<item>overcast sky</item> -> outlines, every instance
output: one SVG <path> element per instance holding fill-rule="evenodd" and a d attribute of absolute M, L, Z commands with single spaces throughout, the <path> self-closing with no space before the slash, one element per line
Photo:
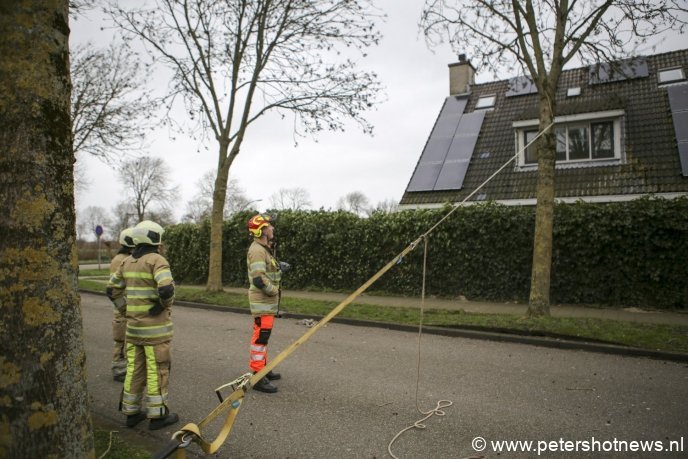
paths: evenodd
<path fill-rule="evenodd" d="M 269 197 L 281 188 L 301 187 L 309 192 L 313 208 L 335 208 L 339 198 L 353 191 L 363 192 L 373 206 L 383 200 L 392 199 L 399 202 L 449 89 L 447 65 L 458 60 L 449 47 L 428 49 L 417 27 L 423 0 L 380 0 L 376 3 L 388 16 L 387 21 L 379 26 L 384 38 L 379 46 L 370 50 L 368 57 L 363 61 L 365 67 L 375 71 L 386 88 L 386 101 L 367 114 L 375 129 L 374 136 L 365 135 L 352 123 L 345 133 L 324 132 L 318 135 L 317 143 L 309 138 L 300 139 L 298 146 L 294 146 L 290 120 L 266 116 L 250 127 L 240 153 L 230 171 L 230 180 L 237 179 L 250 200 L 262 200 L 254 204 L 261 211 L 269 206 Z M 180 192 L 180 198 L 175 208 L 177 219 L 183 215 L 187 202 L 196 195 L 195 184 L 205 172 L 216 168 L 217 154 L 215 144 L 211 142 L 209 151 L 197 152 L 199 144 L 180 135 L 172 142 L 169 132 L 163 128 L 148 137 L 150 147 L 145 153 L 165 159 L 172 172 L 171 180 Z M 84 154 L 80 159 L 91 183 L 87 190 L 77 194 L 77 209 L 98 205 L 110 212 L 119 201 L 124 190 L 112 168 Z M 71 45 L 88 41 L 108 43 L 99 29 L 101 24 L 95 16 L 71 22 Z M 677 34 L 659 47 L 658 52 L 684 48 Z M 491 75 L 478 73 L 476 77 L 477 83 L 492 80 Z"/>

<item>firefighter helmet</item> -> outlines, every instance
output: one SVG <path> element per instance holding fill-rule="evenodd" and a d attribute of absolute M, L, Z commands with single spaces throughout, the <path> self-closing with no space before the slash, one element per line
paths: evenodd
<path fill-rule="evenodd" d="M 146 220 L 139 223 L 134 227 L 133 234 L 133 240 L 136 245 L 142 244 L 153 245 L 160 245 L 164 229 L 158 224 L 150 220 Z"/>
<path fill-rule="evenodd" d="M 121 231 L 119 238 L 120 245 L 131 248 L 135 247 L 135 244 L 133 238 L 133 230 L 135 229 L 130 227 L 125 229 Z"/>
<path fill-rule="evenodd" d="M 248 229 L 251 235 L 256 238 L 260 238 L 263 233 L 262 229 L 268 226 L 274 220 L 272 216 L 265 214 L 259 214 L 252 217 L 248 222 Z"/>

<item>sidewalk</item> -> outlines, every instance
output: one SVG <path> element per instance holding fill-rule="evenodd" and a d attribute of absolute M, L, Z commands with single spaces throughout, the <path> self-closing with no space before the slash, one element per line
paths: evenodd
<path fill-rule="evenodd" d="M 555 317 L 593 318 L 659 324 L 688 325 L 688 313 L 656 311 L 649 311 L 636 308 L 606 309 L 571 305 L 552 305 L 550 314 Z M 472 301 L 461 299 L 440 299 L 432 297 L 425 297 L 425 309 L 437 309 L 460 310 L 472 313 L 484 313 L 525 315 L 527 308 L 527 304 Z M 375 305 L 420 308 L 420 298 L 368 295 L 364 293 L 355 299 L 354 303 Z M 301 291 L 283 290 L 281 295 L 286 298 L 300 298 L 339 302 L 343 301 L 350 294 Z M 246 288 L 237 288 L 225 287 L 224 291 L 241 294 L 246 294 Z"/>
<path fill-rule="evenodd" d="M 643 310 L 638 308 L 598 308 L 573 305 L 551 305 L 551 313 L 553 317 L 593 318 L 658 324 L 681 325 L 688 325 L 688 313 L 676 312 Z M 462 299 L 442 299 L 431 297 L 425 297 L 425 309 L 437 309 L 460 310 L 470 313 L 504 314 L 525 315 L 528 304 L 473 301 Z M 355 299 L 354 303 L 375 305 L 420 308 L 420 298 L 370 295 L 364 293 Z M 286 298 L 301 298 L 328 301 L 339 303 L 348 297 L 350 293 L 337 293 L 283 290 L 282 295 Z M 246 288 L 225 287 L 224 291 L 240 294 L 246 294 Z M 81 265 L 80 269 L 97 269 L 97 265 Z"/>

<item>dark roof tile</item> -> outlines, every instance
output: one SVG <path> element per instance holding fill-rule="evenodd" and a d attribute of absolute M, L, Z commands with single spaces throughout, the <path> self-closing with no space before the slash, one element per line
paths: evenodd
<path fill-rule="evenodd" d="M 681 66 L 688 75 L 688 49 L 646 57 L 649 76 L 610 83 L 588 85 L 588 67 L 568 70 L 562 74 L 557 93 L 558 115 L 569 115 L 619 109 L 624 110 L 623 129 L 625 159 L 622 164 L 603 166 L 557 169 L 555 177 L 556 197 L 578 197 L 671 192 L 688 192 L 688 177 L 682 176 L 676 140 L 666 88 L 658 85 L 657 74 L 659 69 Z M 473 86 L 465 112 L 474 111 L 476 102 L 480 96 L 493 94 L 497 95 L 494 109 L 487 112 L 461 190 L 418 192 L 405 192 L 400 204 L 437 204 L 462 201 L 516 153 L 513 121 L 538 119 L 538 94 L 531 94 L 505 97 L 509 81 L 503 80 Z M 492 200 L 535 199 L 537 176 L 536 170 L 519 170 L 511 163 L 477 194 Z M 567 88 L 581 87 L 581 95 L 567 98 Z"/>

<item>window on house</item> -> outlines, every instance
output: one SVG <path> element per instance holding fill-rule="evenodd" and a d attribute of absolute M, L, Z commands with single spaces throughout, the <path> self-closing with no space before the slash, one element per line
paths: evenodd
<path fill-rule="evenodd" d="M 578 120 L 566 123 L 558 123 L 554 130 L 556 157 L 557 164 L 571 164 L 585 162 L 594 162 L 600 160 L 609 160 L 620 159 L 620 119 L 602 119 L 588 121 Z M 521 161 L 521 165 L 533 165 L 537 164 L 536 144 L 528 145 L 537 135 L 538 131 L 533 127 L 525 127 L 521 130 L 520 139 L 520 148 L 525 148 Z"/>
<path fill-rule="evenodd" d="M 479 98 L 476 104 L 476 109 L 484 109 L 494 107 L 496 99 L 496 98 L 495 94 L 490 96 L 483 96 Z"/>
<path fill-rule="evenodd" d="M 524 145 L 526 145 L 525 156 L 525 162 L 528 164 L 537 163 L 537 142 L 533 142 L 538 132 L 537 130 L 529 130 L 524 132 Z"/>
<path fill-rule="evenodd" d="M 658 80 L 659 84 L 685 80 L 685 75 L 683 69 L 679 67 L 680 68 L 666 69 L 660 69 L 658 73 Z"/>

